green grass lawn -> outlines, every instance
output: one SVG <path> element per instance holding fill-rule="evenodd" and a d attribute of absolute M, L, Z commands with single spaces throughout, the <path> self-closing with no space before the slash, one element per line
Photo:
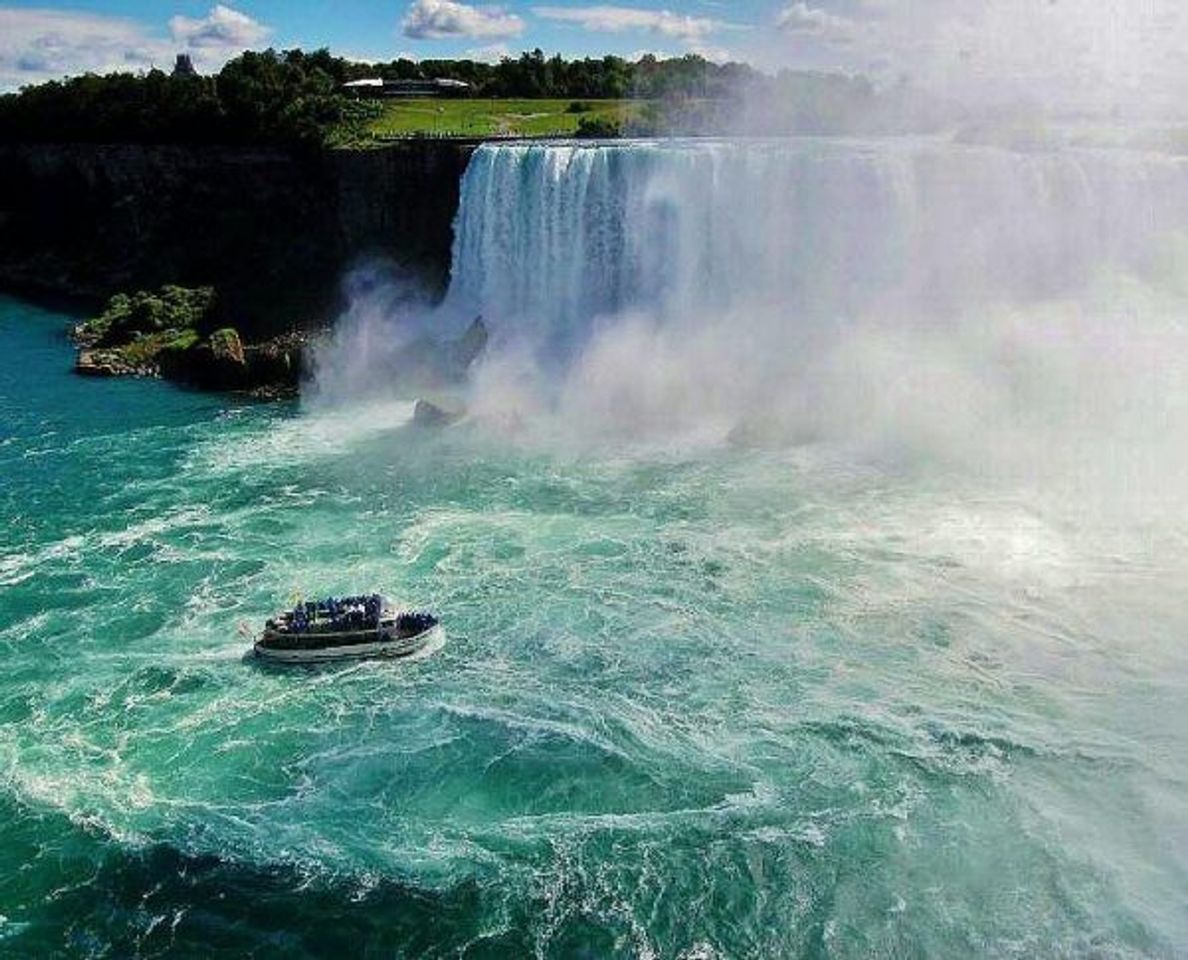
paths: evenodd
<path fill-rule="evenodd" d="M 571 112 L 570 107 L 575 101 L 566 99 L 465 99 L 398 98 L 382 101 L 380 116 L 369 125 L 369 134 L 378 139 L 424 135 L 435 136 L 565 136 L 575 133 L 582 118 L 605 118 L 621 125 L 638 114 L 645 104 L 641 101 L 611 100 L 590 100 L 576 101 L 585 108 L 579 112 Z"/>

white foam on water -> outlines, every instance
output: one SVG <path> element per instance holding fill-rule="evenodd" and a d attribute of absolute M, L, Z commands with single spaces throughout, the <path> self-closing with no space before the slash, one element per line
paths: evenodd
<path fill-rule="evenodd" d="M 414 402 L 385 400 L 317 411 L 298 418 L 286 417 L 253 422 L 244 434 L 221 435 L 198 445 L 186 462 L 186 468 L 202 474 L 286 469 L 311 461 L 327 460 L 362 451 L 386 434 L 409 424 L 412 419 Z"/>

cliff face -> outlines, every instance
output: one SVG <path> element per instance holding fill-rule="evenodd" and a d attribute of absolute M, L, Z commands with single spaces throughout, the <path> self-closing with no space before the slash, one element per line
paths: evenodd
<path fill-rule="evenodd" d="M 342 245 L 348 259 L 363 253 L 376 252 L 418 269 L 430 285 L 443 291 L 449 272 L 454 220 L 459 205 L 461 180 L 472 153 L 480 141 L 408 141 L 366 151 L 337 151 L 329 155 L 337 191 L 338 221 Z"/>
<path fill-rule="evenodd" d="M 334 311 L 340 273 L 355 259 L 375 252 L 421 269 L 430 283 L 440 285 L 448 273 L 453 218 L 458 204 L 459 181 L 474 144 L 413 141 L 375 150 L 298 155 L 276 150 L 208 147 L 44 144 L 0 146 L 0 286 L 96 299 L 130 288 L 153 288 L 166 283 L 216 286 L 223 307 L 249 336 L 323 319 Z"/>

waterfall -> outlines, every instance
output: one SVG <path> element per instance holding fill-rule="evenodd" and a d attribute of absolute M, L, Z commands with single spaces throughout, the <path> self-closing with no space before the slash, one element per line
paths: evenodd
<path fill-rule="evenodd" d="M 488 358 L 473 371 L 470 401 L 481 414 L 558 412 L 570 433 L 667 435 L 715 424 L 772 424 L 781 437 L 836 439 L 878 451 L 927 451 L 1027 470 L 1040 458 L 1080 465 L 1104 437 L 1143 437 L 1154 474 L 1182 461 L 1178 442 L 1188 369 L 1174 360 L 1188 350 L 1188 157 L 1122 148 L 1067 148 L 1025 152 L 924 138 L 805 140 L 703 140 L 489 144 L 476 151 L 464 177 L 445 315 L 462 324 L 481 312 L 495 336 Z"/>
<path fill-rule="evenodd" d="M 638 309 L 671 324 L 743 307 L 777 305 L 785 318 L 851 318 L 887 304 L 917 310 L 957 310 L 974 299 L 1023 300 L 1066 296 L 1084 287 L 1103 265 L 1141 269 L 1151 255 L 1153 240 L 1188 227 L 1188 161 L 1168 155 L 1097 149 L 1026 153 L 905 137 L 878 141 L 792 140 L 486 144 L 475 153 L 465 176 L 456 227 L 449 303 L 552 343 L 582 339 L 600 319 Z"/>

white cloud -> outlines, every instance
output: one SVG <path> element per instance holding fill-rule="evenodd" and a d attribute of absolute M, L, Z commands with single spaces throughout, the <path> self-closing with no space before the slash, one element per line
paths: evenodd
<path fill-rule="evenodd" d="M 165 66 L 172 61 L 172 47 L 150 34 L 143 25 L 128 19 L 92 14 L 39 9 L 0 8 L 0 87 L 10 88 L 77 73 L 143 69 L 154 64 Z"/>
<path fill-rule="evenodd" d="M 196 19 L 178 15 L 170 19 L 169 28 L 176 43 L 191 50 L 218 49 L 228 49 L 238 52 L 262 43 L 270 33 L 270 29 L 247 15 L 222 4 L 216 4 L 205 18 Z"/>
<path fill-rule="evenodd" d="M 176 52 L 190 52 L 200 69 L 216 69 L 231 56 L 262 41 L 269 34 L 266 27 L 228 7 L 219 5 L 202 21 L 176 17 L 170 23 L 173 40 L 143 22 L 121 17 L 62 10 L 0 7 L 0 90 L 88 72 L 140 71 L 155 67 L 171 69 Z"/>
<path fill-rule="evenodd" d="M 836 42 L 848 40 L 859 27 L 856 22 L 818 7 L 812 7 L 802 0 L 798 0 L 783 9 L 777 16 L 776 25 L 782 30 L 792 34 L 801 34 L 814 35 Z"/>
<path fill-rule="evenodd" d="M 436 39 L 456 37 L 485 38 L 496 39 L 517 36 L 523 31 L 524 23 L 522 19 L 497 7 L 477 7 L 453 0 L 414 0 L 402 23 L 403 35 L 415 39 Z"/>
<path fill-rule="evenodd" d="M 597 32 L 621 32 L 629 30 L 645 30 L 654 34 L 679 40 L 686 43 L 697 43 L 710 34 L 727 25 L 713 19 L 673 13 L 666 10 L 652 10 L 604 5 L 581 7 L 567 7 L 545 6 L 534 8 L 535 16 L 559 22 L 575 23 L 587 30 Z"/>
<path fill-rule="evenodd" d="M 651 56 L 658 60 L 669 59 L 680 55 L 667 50 L 659 49 L 644 49 L 640 48 L 625 56 L 629 62 L 636 62 L 646 56 Z"/>
<path fill-rule="evenodd" d="M 698 44 L 690 44 L 687 50 L 674 52 L 670 49 L 637 49 L 624 57 L 630 62 L 636 62 L 646 56 L 651 56 L 658 60 L 665 60 L 679 58 L 691 53 L 701 56 L 707 60 L 719 64 L 734 61 L 740 59 L 733 51 L 723 48 Z"/>
<path fill-rule="evenodd" d="M 715 46 L 704 46 L 700 44 L 693 44 L 690 48 L 690 52 L 698 55 L 711 62 L 718 64 L 722 64 L 738 60 L 738 57 L 728 49 Z"/>
<path fill-rule="evenodd" d="M 468 49 L 465 54 L 467 58 L 481 62 L 496 63 L 504 58 L 512 56 L 512 51 L 506 43 L 494 43 L 480 47 Z"/>

